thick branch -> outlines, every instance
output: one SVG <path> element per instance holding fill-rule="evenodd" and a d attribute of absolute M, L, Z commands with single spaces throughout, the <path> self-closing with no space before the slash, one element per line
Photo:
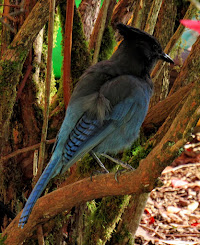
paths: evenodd
<path fill-rule="evenodd" d="M 161 125 L 173 110 L 178 103 L 182 100 L 186 98 L 190 92 L 194 84 L 190 84 L 180 89 L 172 95 L 167 97 L 165 100 L 161 101 L 154 106 L 149 110 L 144 122 L 142 126 L 145 132 L 151 131 L 155 129 L 155 128 L 159 128 Z"/>

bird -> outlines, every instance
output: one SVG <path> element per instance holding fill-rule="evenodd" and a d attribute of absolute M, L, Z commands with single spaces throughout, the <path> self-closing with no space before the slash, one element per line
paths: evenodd
<path fill-rule="evenodd" d="M 96 63 L 88 68 L 80 78 L 72 94 L 67 108 L 65 117 L 59 131 L 51 158 L 35 186 L 26 203 L 20 218 L 18 226 L 22 228 L 27 222 L 33 207 L 51 179 L 57 175 L 65 172 L 77 161 L 87 153 L 92 152 L 94 157 L 98 159 L 97 155 L 113 153 L 117 153 L 131 146 L 138 136 L 142 124 L 146 115 L 153 89 L 153 83 L 150 77 L 150 73 L 157 61 L 161 59 L 167 62 L 173 63 L 173 61 L 168 55 L 164 53 L 162 47 L 155 37 L 141 30 L 118 22 L 117 28 L 123 39 L 119 46 L 110 59 Z"/>

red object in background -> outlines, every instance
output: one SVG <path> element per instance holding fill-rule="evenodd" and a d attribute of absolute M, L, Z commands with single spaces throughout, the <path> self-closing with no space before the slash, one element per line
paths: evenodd
<path fill-rule="evenodd" d="M 200 225 L 200 223 L 196 222 L 190 225 L 194 227 L 195 227 Z"/>
<path fill-rule="evenodd" d="M 187 27 L 188 28 L 198 32 L 199 34 L 200 32 L 200 21 L 186 20 L 180 20 L 180 23 Z"/>

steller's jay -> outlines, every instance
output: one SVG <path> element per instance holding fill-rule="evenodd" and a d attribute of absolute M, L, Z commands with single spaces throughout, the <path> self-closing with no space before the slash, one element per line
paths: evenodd
<path fill-rule="evenodd" d="M 152 94 L 153 84 L 150 78 L 150 72 L 158 59 L 162 59 L 167 62 L 173 63 L 170 57 L 164 53 L 159 43 L 154 37 L 143 31 L 120 23 L 117 27 L 120 33 L 124 38 L 119 47 L 109 60 L 102 61 L 90 67 L 86 71 L 81 77 L 74 90 L 67 109 L 65 118 L 60 129 L 55 147 L 51 159 L 34 188 L 23 210 L 19 223 L 19 227 L 23 228 L 28 218 L 35 203 L 43 191 L 50 180 L 58 174 L 63 173 L 88 152 L 105 153 L 116 153 L 128 147 L 134 142 L 138 135 L 142 123 L 147 112 L 150 98 Z"/>

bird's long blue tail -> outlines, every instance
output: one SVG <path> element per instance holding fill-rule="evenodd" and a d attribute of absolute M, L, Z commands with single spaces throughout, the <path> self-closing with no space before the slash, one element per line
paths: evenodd
<path fill-rule="evenodd" d="M 96 120 L 88 120 L 85 115 L 79 120 L 79 121 L 74 128 L 70 134 L 67 141 L 66 140 L 62 152 L 59 157 L 55 157 L 56 155 L 54 151 L 52 158 L 39 179 L 27 201 L 19 221 L 19 227 L 23 228 L 25 224 L 26 224 L 34 205 L 46 187 L 51 178 L 55 177 L 59 173 L 63 173 L 88 150 L 93 146 L 93 143 L 90 143 L 91 147 L 85 144 L 98 130 L 100 123 Z M 65 135 L 61 135 L 62 138 Z M 59 142 L 62 139 L 58 139 Z M 61 146 L 57 146 L 58 148 Z"/>
<path fill-rule="evenodd" d="M 34 205 L 46 187 L 46 186 L 54 173 L 55 166 L 59 160 L 59 158 L 55 159 L 52 159 L 52 161 L 50 161 L 48 165 L 45 169 L 38 181 L 30 195 L 26 204 L 21 215 L 20 220 L 18 226 L 22 228 L 23 228 L 25 224 L 26 224 L 32 210 Z"/>

